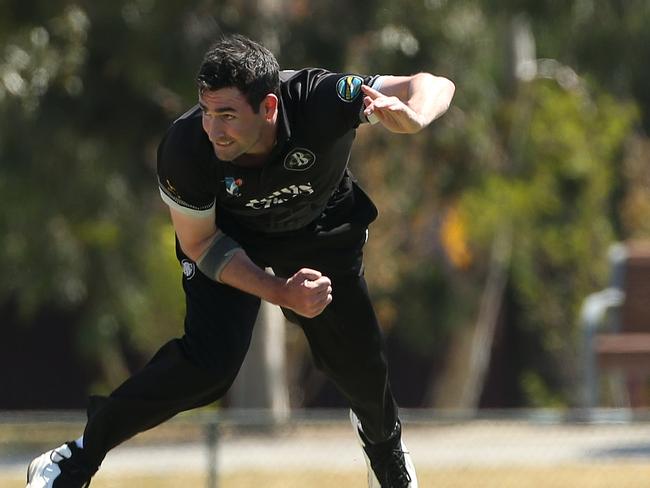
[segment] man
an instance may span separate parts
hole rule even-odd
[[[381,336],[363,276],[362,252],[367,236],[367,227],[377,216],[376,208],[352,178],[347,165],[357,126],[373,121],[396,133],[417,133],[448,109],[455,87],[449,80],[424,73],[411,76],[365,76],[332,73],[318,68],[282,72],[270,51],[241,35],[222,38],[207,52],[198,74],[198,104],[174,122],[158,148],[158,176],[162,199],[169,207],[177,239],[177,254],[182,266],[187,309],[184,335],[165,344],[144,369],[119,386],[109,397],[91,397],[84,436],[35,458],[29,468],[27,488],[77,488],[87,486],[109,449],[183,411],[211,403],[224,395],[233,381],[246,354],[261,298],[282,307],[286,316],[304,330],[317,366],[330,378],[349,401],[352,421],[367,459],[370,488],[414,488],[418,486],[414,467],[401,439],[401,427],[388,379]]]

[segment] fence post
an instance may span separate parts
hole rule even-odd
[[[217,460],[218,438],[218,426],[216,420],[211,420],[206,423],[205,432],[207,447],[207,488],[218,488],[218,465]]]

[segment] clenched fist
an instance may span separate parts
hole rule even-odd
[[[332,300],[332,291],[331,280],[318,271],[307,268],[302,268],[291,277],[286,280],[283,288],[284,302],[283,306],[292,310],[296,313],[307,318],[312,318],[320,314]]]

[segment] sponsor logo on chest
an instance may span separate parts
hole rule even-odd
[[[306,184],[290,185],[280,189],[263,198],[256,198],[249,201],[245,206],[256,210],[263,209],[267,209],[278,205],[282,205],[292,199],[302,195],[309,195],[315,192],[310,182],[304,183]]]

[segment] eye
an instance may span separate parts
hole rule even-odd
[[[223,119],[228,121],[233,120],[236,118],[233,114],[224,114],[220,117]]]

